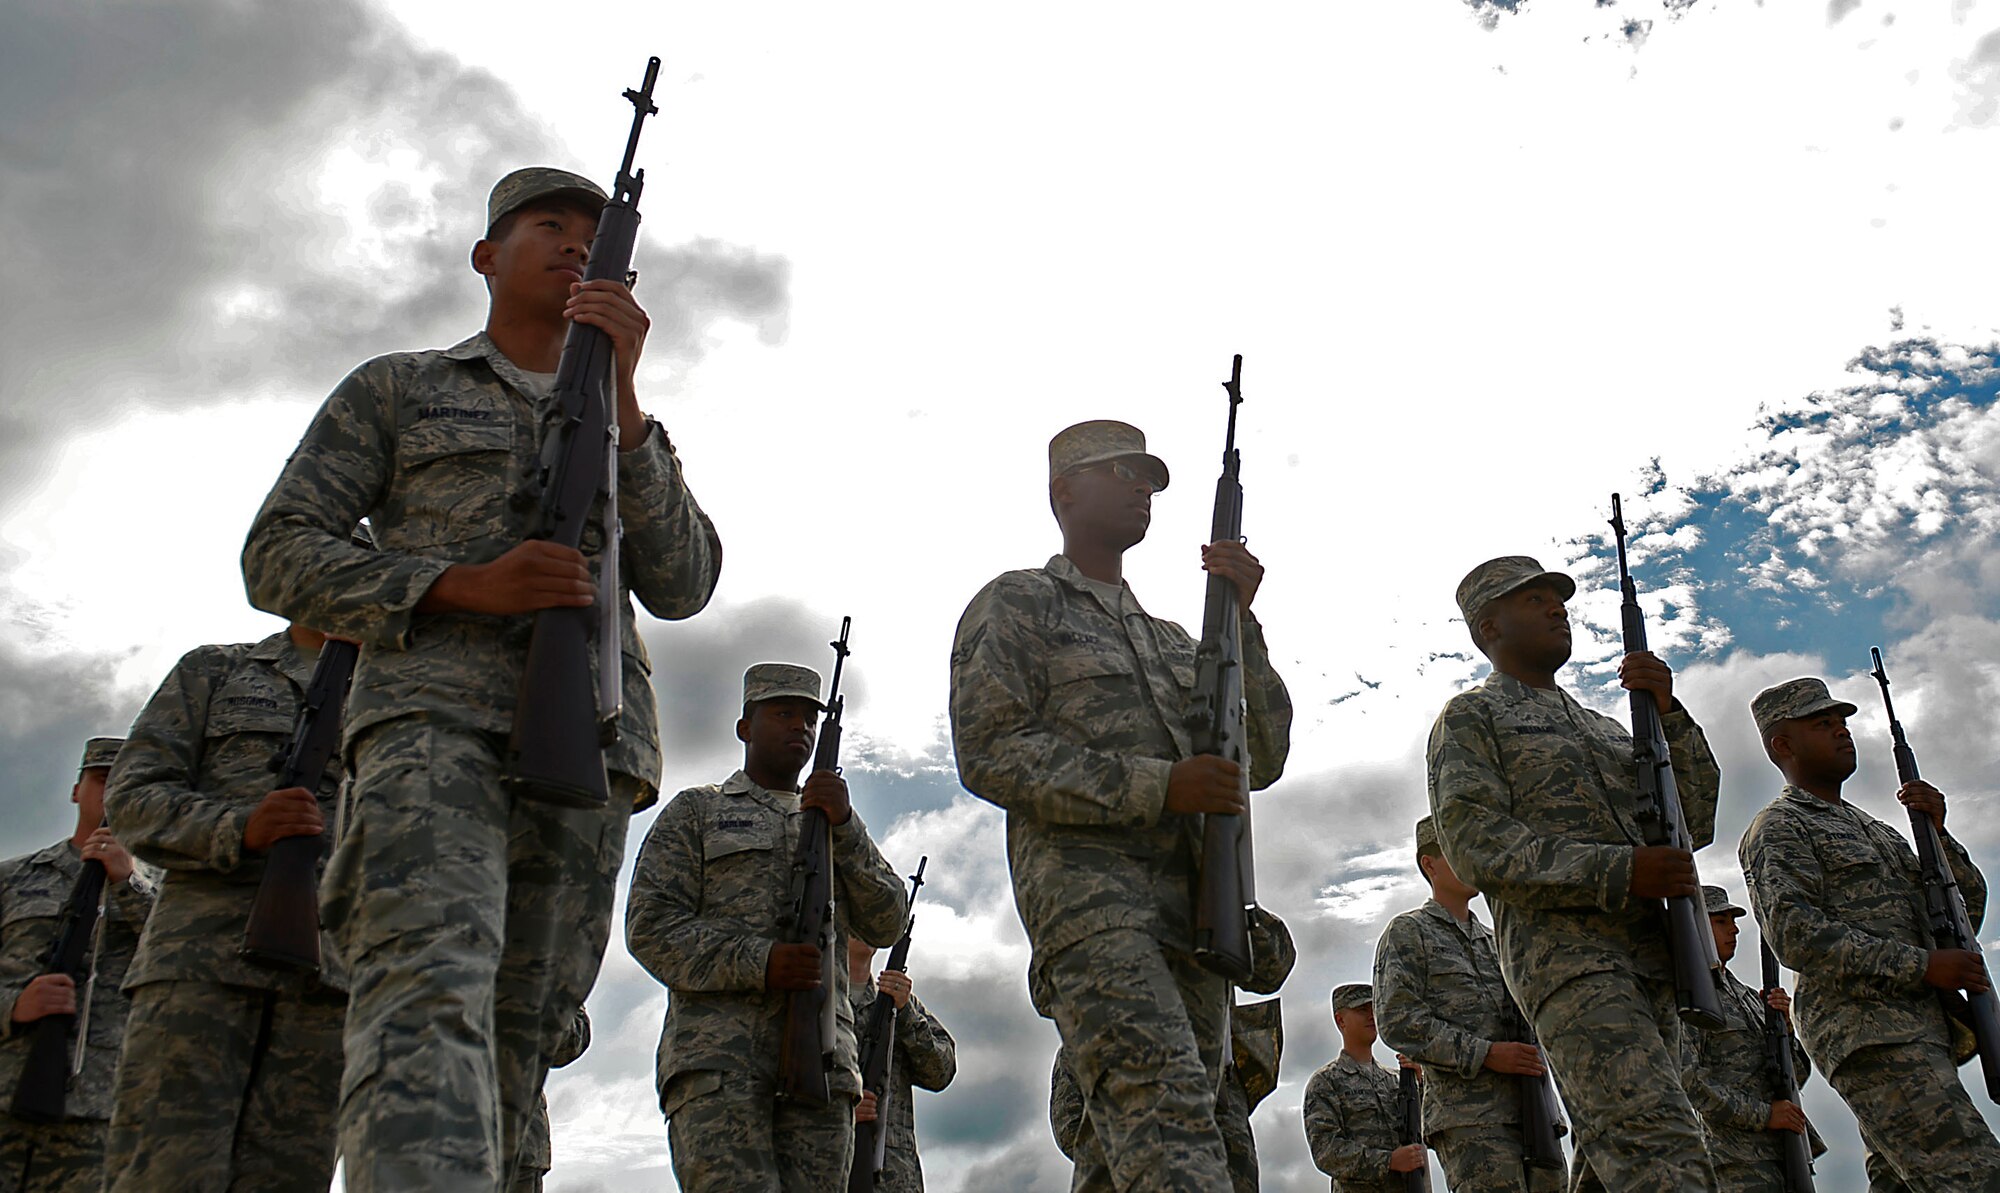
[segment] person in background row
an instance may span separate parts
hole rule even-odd
[[[1472,639],[1493,666],[1485,680],[1449,700],[1432,729],[1427,751],[1430,804],[1442,852],[1455,875],[1487,897],[1501,972],[1544,1049],[1574,1127],[1576,1145],[1592,1171],[1579,1181],[1621,1193],[1705,1193],[1715,1187],[1701,1124],[1679,1082],[1681,1035],[1662,898],[1700,895],[1694,857],[1683,849],[1649,845],[1631,738],[1625,725],[1580,706],[1555,680],[1572,653],[1566,602],[1575,592],[1575,581],[1522,555],[1481,562],[1458,585],[1456,599]],[[1657,703],[1689,829],[1697,849],[1711,840],[1721,774],[1703,733],[1674,695],[1672,671],[1648,651],[1624,655],[1617,670],[1624,689],[1648,693]]]
[[[1006,811],[1010,872],[1016,904],[1030,942],[1029,989],[1037,1012],[1055,1021],[1087,1107],[1074,1155],[1076,1191],[1152,1186],[1211,1193],[1230,1184],[1228,1156],[1214,1116],[1228,1034],[1229,983],[1198,964],[1191,948],[1204,814],[1244,812],[1241,769],[1227,758],[1193,755],[1185,718],[1195,678],[1196,642],[1180,625],[1148,615],[1122,577],[1124,554],[1146,536],[1154,494],[1166,488],[1170,474],[1136,427],[1109,420],[1079,423],[1058,433],[1049,444],[1049,502],[1061,530],[1064,549],[1039,569],[1007,571],[971,600],[957,627],[951,659],[951,719],[957,767],[965,789]],[[1202,569],[1233,581],[1241,598],[1250,789],[1262,789],[1280,777],[1289,748],[1291,705],[1252,609],[1265,568],[1239,541],[1202,545]]]
[[[1393,917],[1378,940],[1374,964],[1375,1021],[1384,1044],[1424,1066],[1423,1121],[1426,1143],[1436,1151],[1451,1193],[1560,1193],[1567,1186],[1567,1172],[1526,1165],[1519,1075],[1538,1077],[1547,1070],[1537,1045],[1523,1040],[1525,1025],[1503,980],[1490,933],[1470,908],[1477,891],[1457,877],[1440,849],[1433,817],[1424,817],[1415,827],[1416,863],[1433,894],[1422,907]]]
[[[1250,1117],[1256,1106],[1276,1088],[1283,1044],[1280,1000],[1230,1006],[1230,1047],[1215,1108],[1217,1126],[1225,1146],[1233,1189],[1238,1193],[1255,1193],[1260,1188],[1259,1163]],[[1257,907],[1251,913],[1250,935],[1254,970],[1242,988],[1258,994],[1275,994],[1296,963],[1296,947],[1285,923],[1267,908]],[[1050,1122],[1059,1150],[1074,1162],[1075,1144],[1084,1119],[1083,1096],[1063,1050],[1059,1047],[1051,1076]]]
[[[112,1084],[131,1002],[122,985],[153,903],[154,886],[136,870],[132,856],[103,823],[104,783],[124,739],[98,736],[87,741],[70,799],[78,808],[72,836],[36,852],[0,862],[0,1020],[0,1193],[97,1193],[102,1187],[105,1137],[112,1106]],[[18,1088],[36,1023],[50,1015],[79,1015],[84,996],[70,975],[46,973],[66,907],[85,861],[97,861],[105,867],[108,897],[91,954],[88,1031],[81,1070],[69,1079],[61,1123],[28,1123],[4,1112]]]
[[[318,790],[272,787],[326,636],[297,624],[253,644],[201,646],[184,655],[141,711],[109,780],[105,801],[112,827],[140,859],[166,873],[126,984],[134,1000],[118,1074],[106,1163],[106,1191],[126,1193],[167,1189],[325,1190],[335,1165],[334,1123],[343,1067],[341,1032],[348,997],[344,969],[328,944],[318,973],[279,970],[239,955],[264,868],[264,851],[288,836],[319,836],[333,820],[343,774],[337,759],[328,764]]]
[[[1424,1143],[1402,1143],[1403,1117],[1400,1110],[1398,1076],[1375,1062],[1372,1051],[1377,1035],[1369,983],[1351,983],[1336,987],[1332,993],[1333,1019],[1343,1042],[1342,1052],[1308,1079],[1302,1104],[1305,1133],[1316,1168],[1332,1177],[1333,1193],[1405,1193],[1406,1174],[1424,1169],[1428,1163]],[[1398,1057],[1403,1068],[1415,1068],[1414,1062]]]
[[[2000,1189],[2000,1144],[1960,1082],[1953,1030],[1937,992],[1991,988],[1983,960],[1976,952],[1937,949],[1929,932],[1918,860],[1902,835],[1842,798],[1842,786],[1856,768],[1856,751],[1846,723],[1857,706],[1833,698],[1820,678],[1798,678],[1763,690],[1750,706],[1765,751],[1787,781],[1780,795],[1756,813],[1738,847],[1752,906],[1779,960],[1798,974],[1797,1018],[1805,1049],[1854,1114],[1864,1142],[1871,1189],[1989,1193]],[[1945,797],[1928,782],[1915,781],[1896,791],[1900,804],[1931,817],[1975,929],[1984,914],[1988,884],[1961,844],[1945,831]]]
[[[630,814],[655,802],[660,769],[656,696],[629,598],[669,620],[694,616],[713,594],[721,563],[721,541],[691,492],[664,428],[642,411],[635,378],[651,321],[620,280],[582,280],[605,195],[590,179],[544,166],[512,171],[492,188],[470,262],[490,297],[484,330],[448,349],[387,354],[360,365],[328,396],[258,512],[243,548],[244,579],[253,605],[362,643],[347,707],[346,750],[354,775],[348,817],[323,885],[322,909],[352,970],[339,1133],[348,1193],[507,1185],[551,1057],[601,965]],[[602,752],[610,796],[603,808],[580,809],[534,799],[507,783],[507,748],[536,612],[594,605],[608,522],[622,527],[620,569],[609,588],[620,609],[622,696],[615,742]],[[578,551],[536,536],[542,452],[557,367],[572,321],[603,330],[614,351],[617,509],[592,515]],[[376,549],[353,546],[350,533],[366,517]]]
[[[821,703],[821,676],[805,666],[762,662],[746,670],[737,738],[744,743],[744,765],[722,783],[684,789],[659,814],[639,852],[627,904],[626,935],[629,952],[669,990],[667,1016],[658,1048],[656,1079],[676,1180],[687,1193],[785,1193],[846,1189],[852,1156],[854,1109],[861,1092],[846,965],[835,967],[836,1037],[827,1103],[780,1096],[780,1057],[789,993],[820,987],[823,959],[816,944],[786,942],[793,865],[807,808],[828,816],[835,877],[835,948],[845,952],[850,934],[877,946],[889,945],[905,930],[907,891],[851,808],[846,782],[833,770],[812,771],[801,790],[798,779],[812,759]]]
[[[1732,903],[1723,887],[1703,886],[1704,904],[1724,967],[1721,1003],[1727,1025],[1717,1030],[1686,1029],[1681,1080],[1703,1121],[1721,1193],[1786,1193],[1777,1131],[1807,1133],[1815,1156],[1826,1150],[1797,1102],[1772,1100],[1776,1075],[1765,1032],[1766,1000],[1725,968],[1738,948],[1738,919],[1747,912]],[[1804,1048],[1787,1034],[1800,1086],[1809,1078],[1811,1066]],[[1768,1005],[1789,1017],[1791,1000],[1782,988],[1771,990]]]
[[[888,996],[897,1007],[891,1063],[884,1165],[875,1187],[883,1193],[921,1193],[924,1186],[913,1120],[913,1086],[937,1093],[949,1085],[957,1073],[956,1044],[950,1033],[914,994],[908,973],[885,969],[876,980],[870,968],[877,949],[856,936],[847,941],[849,993],[857,1032],[867,1025],[870,1007],[878,997]],[[857,1108],[858,1121],[881,1121],[884,1109],[864,1092],[865,1108]],[[872,1158],[856,1153],[853,1165],[870,1164]]]
[[[524,1135],[520,1160],[508,1193],[542,1193],[545,1176],[553,1167],[551,1127],[545,1094],[539,1098],[536,1110]],[[564,1067],[578,1059],[589,1047],[591,1030],[589,1018],[583,1007],[578,1007],[569,1030],[565,1033],[550,1057],[550,1069]]]

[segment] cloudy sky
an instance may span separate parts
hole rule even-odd
[[[480,325],[483,291],[464,263],[493,178],[532,161],[610,177],[646,53],[664,58],[637,268],[655,327],[640,379],[729,549],[715,604],[689,623],[650,624],[672,789],[725,776],[735,763],[728,710],[743,666],[773,656],[819,665],[841,614],[854,615],[849,774],[860,810],[900,870],[932,857],[912,968],[918,990],[961,1040],[958,1083],[917,1103],[931,1187],[944,1191],[1066,1188],[1043,1113],[1053,1029],[1030,1010],[997,813],[958,788],[944,729],[946,658],[957,614],[983,581],[1057,549],[1044,498],[1046,439],[1070,421],[1115,416],[1143,425],[1177,477],[1127,575],[1151,611],[1194,624],[1229,354],[1244,353],[1246,530],[1271,572],[1258,607],[1301,714],[1288,776],[1260,801],[1260,890],[1298,935],[1304,957],[1288,988],[1285,1081],[1257,1115],[1267,1189],[1320,1189],[1298,1122],[1303,1081],[1336,1050],[1324,993],[1363,974],[1383,920],[1421,898],[1406,861],[1428,724],[1447,695],[1480,676],[1450,598],[1457,577],[1483,557],[1522,551],[1571,565],[1584,585],[1575,686],[1607,711],[1616,603],[1601,533],[1611,491],[1624,491],[1656,638],[1724,763],[1723,813],[1703,873],[1740,891],[1734,841],[1776,784],[1748,725],[1747,697],[1773,680],[1818,672],[1865,709],[1856,802],[1899,820],[1866,647],[1884,645],[1912,739],[1977,859],[2000,862],[1989,711],[2000,698],[2000,441],[1991,199],[2000,180],[2000,1],[1755,3],[1750,0],[1420,0],[1329,6],[1094,5],[638,6],[590,16],[493,0],[295,5],[0,2],[0,283],[11,297],[0,335],[0,752],[12,781],[0,852],[26,852],[66,831],[68,778],[83,736],[120,730],[181,651],[276,628],[244,605],[235,559],[246,523],[320,398],[369,354],[452,343]],[[663,994],[615,944],[593,998],[594,1048],[551,1082],[559,1190],[639,1190],[671,1184],[649,1070]],[[1837,1101],[1817,1082],[1806,1099],[1832,1143],[1823,1187],[1858,1187],[1859,1144]]]

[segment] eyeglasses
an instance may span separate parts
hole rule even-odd
[[[1161,486],[1149,475],[1143,472],[1124,460],[1113,460],[1073,470],[1071,473],[1107,470],[1119,480],[1128,483],[1142,483],[1147,485],[1152,492],[1158,492]]]

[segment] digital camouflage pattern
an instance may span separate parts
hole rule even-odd
[[[1953,1032],[1933,988],[1923,982],[1931,947],[1917,858],[1905,837],[1846,800],[1834,804],[1788,784],[1779,797],[1758,811],[1740,842],[1739,854],[1753,907],[1776,956],[1799,976],[1793,1011],[1805,1049],[1860,1121],[1872,1180],[1885,1164],[1906,1183],[1876,1183],[1876,1188],[2000,1189],[2000,1146],[1968,1100],[1952,1060]],[[1939,837],[1975,928],[1984,916],[1987,882],[1961,844],[1943,830]]]
[[[489,193],[486,224],[489,231],[505,215],[531,202],[554,196],[573,198],[600,209],[608,199],[601,187],[590,179],[564,170],[550,167],[525,167],[511,172],[499,180]]]
[[[1516,1192],[1524,1188],[1560,1190],[1565,1183],[1562,1171],[1526,1168],[1523,1158],[1519,1077],[1484,1067],[1493,1042],[1530,1042],[1530,1033],[1503,981],[1491,934],[1473,913],[1462,925],[1434,899],[1393,918],[1378,941],[1374,965],[1374,1009],[1379,1037],[1386,1046],[1424,1066],[1422,1117],[1426,1140],[1435,1151],[1455,1193]]]
[[[537,508],[530,486],[538,473],[541,444],[555,411],[542,385],[522,372],[482,332],[448,349],[386,355],[360,365],[327,398],[260,509],[243,550],[243,569],[251,603],[262,609],[363,643],[347,706],[346,738],[350,746],[374,724],[416,714],[463,728],[503,734],[510,731],[533,615],[418,614],[415,607],[448,566],[491,562],[526,539]],[[619,600],[635,595],[656,618],[681,619],[700,611],[716,586],[721,543],[684,482],[679,462],[659,425],[650,423],[645,437],[618,454],[618,514],[624,529]],[[640,779],[639,794],[650,797],[659,781],[657,713],[649,660],[629,609],[622,620],[623,706],[617,743],[605,750],[606,769]],[[595,569],[603,546],[601,508],[584,533],[581,549]],[[350,543],[352,528],[365,516],[374,530],[374,551]]]
[[[1392,1154],[1402,1143],[1398,1076],[1372,1062],[1364,1064],[1343,1052],[1313,1074],[1306,1085],[1302,1105],[1305,1134],[1316,1168],[1332,1177],[1333,1193],[1405,1193],[1404,1177],[1389,1168]]]
[[[1226,1036],[1227,983],[1191,961],[1193,902],[1203,818],[1164,812],[1169,772],[1191,749],[1184,718],[1195,676],[1195,641],[1179,625],[1147,615],[1128,586],[1095,586],[1059,554],[1042,569],[1005,572],[976,595],[959,622],[952,655],[951,717],[958,770],[966,789],[1006,811],[1011,878],[1017,907],[1031,944],[1029,987],[1038,1012],[1056,1020],[1090,1104],[1076,1187],[1168,1171],[1194,1189],[1226,1182],[1226,1164],[1213,1116]],[[1288,750],[1292,707],[1254,616],[1242,622],[1251,788],[1262,789],[1280,777]],[[1128,1015],[1106,1038],[1095,1038],[1113,1005]],[[1098,1131],[1108,1134],[1111,1175],[1101,1171]]]
[[[345,993],[294,974],[280,987],[252,987],[204,981],[155,980],[135,988],[106,1148],[104,1189],[109,1193],[151,1193],[158,1190],[325,1189],[335,1167],[335,1116],[341,1071],[341,1034],[346,1005]]]
[[[1822,679],[1804,677],[1784,682],[1762,691],[1752,700],[1751,710],[1761,738],[1766,742],[1783,720],[1803,718],[1822,711],[1831,710],[1844,717],[1851,717],[1859,711],[1855,704],[1834,699]]]
[[[1575,580],[1566,574],[1547,570],[1535,559],[1525,556],[1507,556],[1489,560],[1475,567],[1462,579],[1455,592],[1455,599],[1468,625],[1475,623],[1481,611],[1492,601],[1536,581],[1546,579],[1556,588],[1562,600],[1567,601],[1575,594]]]
[[[545,1176],[553,1166],[552,1141],[546,1096],[538,1093],[535,1109],[524,1132],[512,1182],[508,1187],[509,1193],[541,1193]],[[549,1060],[549,1069],[564,1067],[578,1059],[589,1046],[591,1029],[588,1016],[583,1007],[578,1007],[569,1027],[563,1034]]]
[[[1767,1126],[1777,1077],[1765,1035],[1765,1004],[1759,992],[1744,984],[1725,968],[1720,1000],[1726,1025],[1710,1032],[1684,1025],[1681,1081],[1702,1121],[1722,1193],[1783,1193],[1780,1140]],[[1802,1088],[1811,1075],[1811,1063],[1796,1037],[1791,1042],[1797,1081]],[[1815,1155],[1825,1150],[1815,1132],[1812,1137]]]
[[[656,1079],[663,1114],[670,1120],[676,1173],[684,1187],[721,1187],[731,1181],[776,1189],[786,1148],[806,1148],[821,1159],[852,1153],[852,1104],[861,1091],[846,965],[835,966],[836,1062],[827,1082],[844,1114],[827,1115],[811,1107],[779,1108],[775,1096],[787,994],[765,989],[769,952],[789,934],[791,872],[804,817],[797,793],[765,791],[740,770],[722,783],[683,790],[659,814],[639,852],[627,905],[626,938],[629,952],[669,990],[668,1011],[657,1054]],[[876,946],[888,946],[902,934],[907,914],[907,894],[900,876],[882,857],[858,814],[830,832],[836,878],[835,957],[844,957],[849,932]],[[818,1131],[838,1132],[845,1144],[813,1136]],[[835,1175],[843,1189],[848,1171],[843,1159]],[[682,1111],[698,1100],[693,1119],[681,1121]]]
[[[46,972],[66,905],[84,864],[76,847],[67,838],[37,851],[0,862],[0,1125],[8,1136],[27,1126],[4,1114],[25,1063],[32,1025],[12,1021],[13,1006],[29,983]],[[111,1114],[113,1081],[131,1003],[123,984],[154,901],[154,887],[138,869],[127,882],[110,885],[105,917],[101,922],[84,1069],[68,1086],[64,1111],[69,1119],[104,1123]]]
[[[610,800],[602,809],[573,809],[511,796],[501,782],[503,739],[410,717],[379,723],[356,741],[348,815],[322,887],[322,921],[350,962],[353,990],[343,1042],[340,1136],[348,1193],[413,1187],[504,1186],[543,1085],[548,1061],[595,976],[610,932],[611,901],[631,806],[646,796],[637,778],[613,774]],[[461,1032],[440,1033],[438,1022],[459,1023]]]
[[[141,711],[107,781],[104,806],[114,833],[136,858],[165,871],[153,913],[126,981],[131,989],[156,981],[210,982],[267,990],[298,988],[288,972],[250,961],[238,953],[264,868],[264,858],[244,847],[244,831],[255,808],[277,784],[279,766],[318,656],[301,651],[282,630],[254,644],[202,646],[184,654]],[[343,773],[338,756],[330,764],[315,795],[326,824],[334,825]],[[323,933],[321,981],[337,989],[346,989],[339,956]]]
[[[1169,770],[1191,752],[1184,717],[1195,675],[1195,642],[1180,625],[1148,616],[1125,584],[1117,608],[1109,610],[1070,560],[1058,554],[1043,569],[1008,572],[987,585],[971,602],[958,625],[952,658],[951,715],[958,770],[967,790],[1007,812],[1009,862],[1016,902],[1033,950],[1031,973],[1067,947],[1092,934],[1119,928],[1138,929],[1168,947],[1187,947],[1192,939],[1192,893],[1203,818],[1163,812]],[[1282,682],[1273,670],[1260,626],[1246,615],[1243,626],[1252,789],[1263,789],[1280,777],[1288,751],[1292,709]]]
[[[7,1117],[0,1117],[0,1193],[101,1193],[104,1179],[103,1157],[106,1123],[100,1120],[82,1119],[43,1125],[29,1124]]]
[[[821,699],[822,683],[820,675],[810,668],[787,663],[759,663],[747,669],[744,676],[742,701],[745,706],[763,701],[782,698],[798,698],[810,701],[824,711],[825,705]]]
[[[1053,437],[1049,445],[1050,480],[1099,464],[1122,459],[1133,461],[1152,475],[1157,491],[1165,490],[1171,476],[1164,461],[1146,451],[1144,432],[1129,424],[1113,420],[1093,420],[1069,426]]]
[[[1803,1044],[1823,1073],[1832,1073],[1853,1050],[1870,1045],[1927,1041],[1949,1047],[1951,1036],[1936,992],[1922,981],[1932,945],[1917,858],[1903,835],[1849,802],[1831,803],[1788,784],[1781,795],[1755,814],[1739,845],[1739,857],[1757,918],[1782,964],[1798,973],[1795,1014]],[[1975,928],[1981,922],[1988,892],[1985,879],[1960,843],[1944,831],[1939,835]]]
[[[667,1131],[675,1178],[682,1193],[844,1193],[848,1184],[854,1144],[854,1096],[834,1096],[824,1103],[779,1096],[776,1074],[754,1075],[695,1069],[678,1075],[669,1094],[675,1107]]]
[[[1429,797],[1442,851],[1457,875],[1487,896],[1501,973],[1544,1047],[1581,1149],[1607,1186],[1637,1190],[1710,1189],[1712,1179],[1698,1119],[1677,1081],[1658,1078],[1678,1070],[1681,1042],[1673,998],[1668,938],[1660,902],[1630,897],[1633,850],[1646,842],[1632,743],[1624,724],[1584,708],[1561,689],[1539,690],[1496,670],[1480,683],[1450,699],[1434,725],[1427,749]],[[1678,704],[1661,718],[1690,834],[1698,849],[1712,840],[1720,775],[1705,735]]]
[[[890,1093],[881,1111],[888,1120],[884,1166],[875,1186],[884,1193],[922,1193],[923,1178],[915,1130],[913,1087],[938,1093],[948,1086],[957,1073],[956,1044],[949,1032],[913,993],[908,1003],[897,1012],[890,1075]],[[872,981],[849,990],[855,1024],[866,1027],[870,1007],[880,994]],[[868,1163],[868,1157],[856,1155],[855,1163]]]

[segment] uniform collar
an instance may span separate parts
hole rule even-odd
[[[1567,698],[1567,693],[1559,686],[1553,689],[1542,689],[1536,688],[1509,674],[1496,669],[1491,670],[1481,685],[1488,690],[1515,700],[1536,699],[1549,692]]]
[[[1444,908],[1435,898],[1428,899],[1420,910],[1434,918],[1477,937],[1486,934],[1487,930],[1479,920],[1475,911],[1468,907],[1468,919],[1463,923],[1457,920],[1448,909]]]
[[[1808,791],[1788,783],[1783,789],[1782,796],[1807,806],[1818,812],[1831,814],[1840,811],[1850,810],[1853,806],[1843,799],[1836,803],[1831,803]]]
[[[439,353],[445,358],[463,362],[483,359],[495,375],[524,398],[534,402],[536,389],[522,369],[501,352],[483,330]]]
[[[1383,1073],[1387,1071],[1378,1063],[1371,1059],[1366,1065],[1352,1057],[1343,1048],[1337,1055],[1335,1064],[1351,1071]]]
[[[66,837],[34,853],[31,859],[34,863],[61,865],[80,860],[80,855],[69,838]]]
[[[1073,562],[1064,555],[1059,553],[1052,556],[1045,566],[1045,570],[1067,586],[1079,592],[1090,592],[1092,581],[1083,575]],[[1123,593],[1130,594],[1130,586],[1121,578],[1119,587]]]
[[[723,794],[748,796],[774,807],[780,807],[788,810],[797,806],[799,795],[794,792],[778,792],[764,788],[748,777],[747,773],[740,768],[721,784]]]
[[[310,685],[312,673],[316,667],[318,655],[308,658],[291,639],[288,631],[282,630],[256,643],[249,652],[249,657],[269,664],[303,689]]]

